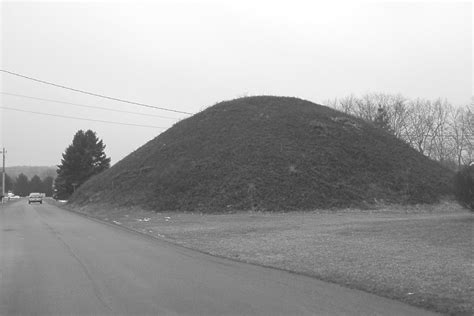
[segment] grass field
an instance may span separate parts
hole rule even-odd
[[[359,289],[433,310],[449,314],[472,314],[474,291],[473,231],[474,215],[462,209],[454,203],[445,202],[434,206],[400,206],[380,207],[375,210],[352,210],[279,213],[266,213],[246,212],[218,215],[183,213],[157,213],[134,209],[113,209],[95,206],[95,210],[86,210],[96,217],[122,225],[192,248],[212,254],[310,275],[320,279]]]

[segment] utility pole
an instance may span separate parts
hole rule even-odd
[[[3,161],[2,174],[2,201],[0,202],[3,202],[3,199],[5,195],[5,157],[6,151],[4,147],[2,150]]]

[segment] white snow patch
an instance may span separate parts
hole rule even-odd
[[[144,218],[142,219],[138,218],[137,221],[142,222],[147,222],[151,220],[151,218]]]

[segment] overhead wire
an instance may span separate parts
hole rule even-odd
[[[165,127],[161,127],[157,126],[147,125],[128,123],[112,121],[101,120],[85,118],[56,114],[41,112],[25,110],[14,108],[4,106],[0,106],[0,109],[4,109],[7,110],[34,114],[48,116],[63,118],[79,120],[96,122],[112,124],[139,127],[149,128],[162,129],[166,129]]]
[[[159,107],[151,105],[138,102],[131,101],[119,98],[113,97],[108,96],[79,89],[73,88],[59,84],[39,79],[13,72],[2,69],[0,69],[0,73],[1,72],[26,79],[44,84],[49,85],[68,90],[80,93],[102,98],[124,103],[150,108],[166,111],[184,114],[192,115],[193,113],[189,112],[172,109],[163,107]]]
[[[178,120],[179,118],[149,114],[141,113],[130,111],[120,110],[116,109],[112,109],[104,107],[87,105],[69,102],[49,99],[30,96],[0,91],[0,93],[4,95],[25,98],[35,100],[50,102],[54,103],[71,105],[80,107],[91,108],[109,111],[116,112],[131,114],[150,117],[154,117],[168,119],[174,119]]]
[[[108,96],[79,89],[73,88],[58,84],[24,75],[18,73],[0,69],[1,72],[26,79],[45,84],[69,90],[76,92],[98,97],[124,103],[171,112],[191,115],[194,113],[176,110],[168,108],[154,106],[142,103],[127,100]],[[67,104],[76,106],[101,109],[103,110],[119,112],[140,115],[150,116],[163,118],[176,119],[175,118],[160,116],[149,114],[145,114],[128,111],[113,109],[102,107],[86,105],[62,101],[41,98],[5,92],[1,92],[2,94],[7,95],[32,99],[57,103]],[[162,128],[154,126],[135,124],[116,122],[101,120],[90,119],[74,117],[48,113],[29,111],[5,107],[0,107],[9,110],[32,113],[36,114],[53,116],[74,119],[84,120],[107,123],[125,125],[145,127],[156,128]],[[459,136],[453,134],[445,134],[440,136],[446,137]],[[399,136],[410,137],[416,136],[409,134],[404,134]],[[470,137],[474,135],[464,134],[464,136]]]

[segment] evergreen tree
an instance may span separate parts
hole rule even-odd
[[[47,176],[42,182],[42,188],[41,192],[45,193],[48,197],[52,196],[53,192],[53,186],[54,178],[50,176]]]
[[[31,179],[29,183],[29,192],[42,192],[43,186],[43,185],[42,181],[38,175],[34,175]]]
[[[10,192],[8,191],[13,191],[14,187],[14,182],[12,178],[7,174],[5,174],[5,193]]]
[[[65,199],[69,197],[77,188],[91,177],[109,168],[110,166],[110,158],[106,157],[104,150],[105,148],[103,141],[98,139],[95,132],[88,130],[86,132],[79,130],[75,135],[71,144],[62,155],[61,165],[58,165],[57,176],[55,183],[58,198]]]
[[[4,189],[5,194],[5,196],[8,192],[13,190],[13,185],[14,183],[10,176],[7,174],[5,174],[5,191]],[[0,177],[0,196],[2,192],[2,181]],[[1,174],[0,176],[1,178]]]
[[[27,176],[22,173],[20,173],[17,178],[15,182],[14,193],[17,195],[22,196],[26,196],[30,193],[29,190],[29,181]]]

